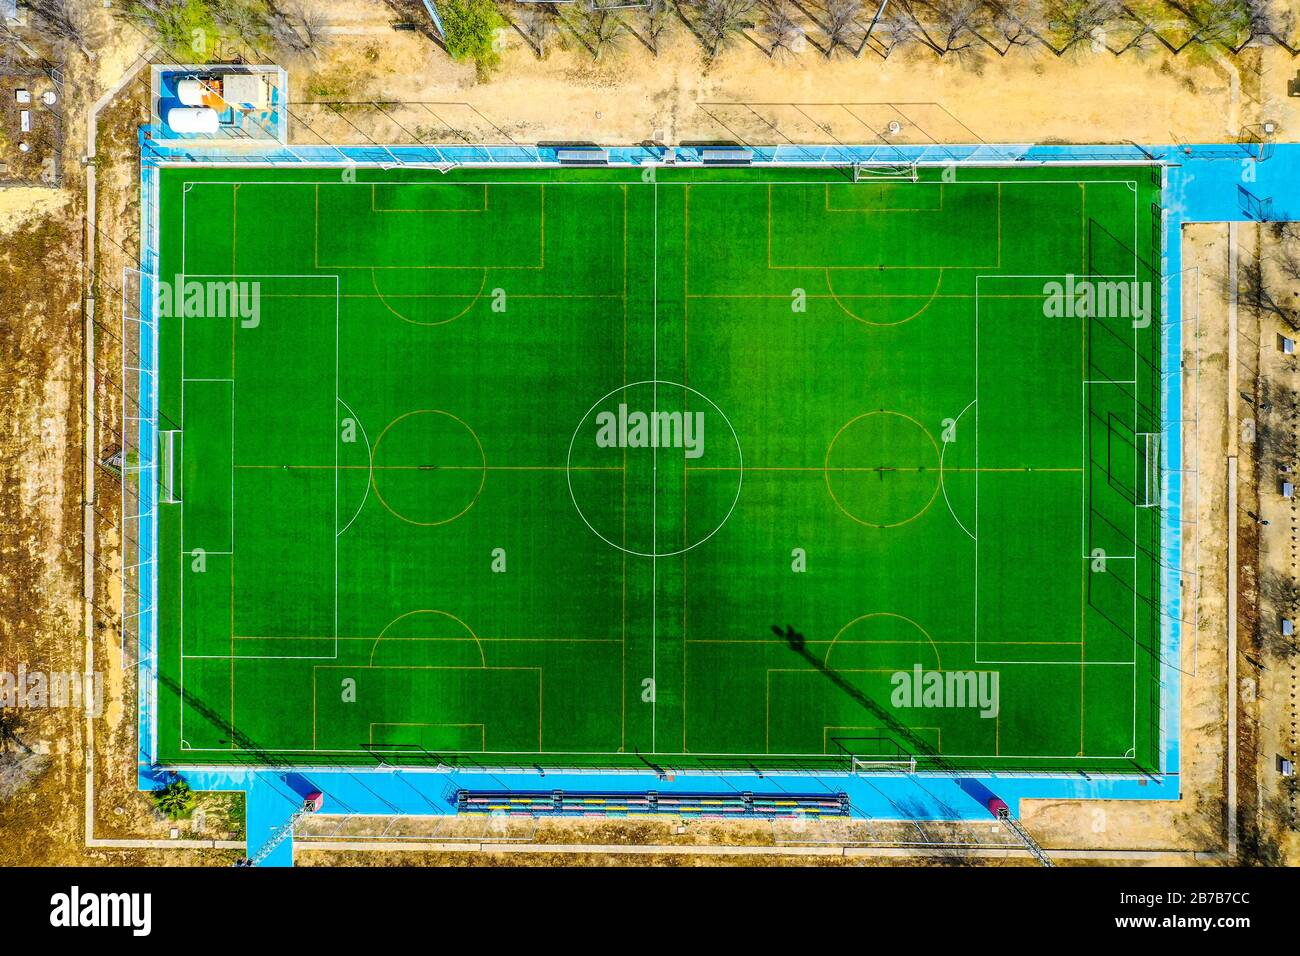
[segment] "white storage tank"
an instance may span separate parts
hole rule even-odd
[[[177,98],[185,107],[203,107],[206,88],[202,80],[192,79],[183,79],[178,82],[176,88]]]
[[[181,107],[169,110],[166,119],[167,124],[174,132],[184,134],[215,134],[219,128],[219,115],[215,110],[208,108],[199,108]]]

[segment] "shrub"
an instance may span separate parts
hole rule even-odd
[[[195,807],[197,798],[186,781],[178,776],[172,778],[165,786],[153,792],[153,798],[157,809],[169,819],[174,821],[189,818]]]
[[[494,45],[496,31],[507,24],[492,0],[445,0],[439,5],[449,56],[458,61],[474,61],[481,76],[499,63],[499,54]]]

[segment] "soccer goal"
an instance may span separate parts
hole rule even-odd
[[[855,774],[883,773],[888,772],[914,774],[916,770],[916,757],[893,759],[860,758],[855,756],[851,758],[851,771]]]
[[[1160,473],[1161,455],[1161,441],[1162,437],[1160,433],[1139,433],[1137,437],[1143,442],[1143,475],[1140,488],[1136,489],[1137,495],[1136,505],[1140,508],[1158,507],[1161,503],[1161,477]]]
[[[905,181],[916,182],[918,178],[918,167],[916,163],[858,163],[853,166],[854,182]]]
[[[158,471],[160,491],[160,499],[162,503],[173,504],[180,503],[180,499],[176,493],[175,454],[175,440],[178,430],[163,430],[158,433]]]

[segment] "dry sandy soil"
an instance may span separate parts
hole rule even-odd
[[[679,22],[670,26],[656,58],[633,38],[595,63],[583,49],[554,49],[540,62],[519,36],[511,32],[501,67],[484,83],[470,66],[456,64],[421,37],[409,34],[375,35],[390,18],[373,3],[346,0],[330,5],[336,33],[326,61],[298,63],[290,83],[293,102],[370,99],[438,104],[437,117],[385,126],[380,115],[365,130],[378,141],[409,141],[411,132],[423,132],[422,138],[454,141],[458,133],[475,142],[581,140],[615,144],[641,142],[662,131],[670,143],[729,137],[760,143],[878,143],[893,119],[904,127],[890,142],[1146,142],[1235,140],[1242,126],[1266,117],[1278,123],[1282,138],[1300,131],[1300,108],[1286,97],[1286,81],[1297,69],[1288,56],[1272,47],[1246,54],[1240,81],[1230,63],[1191,66],[1186,58],[1091,55],[1065,58],[1022,51],[1005,58],[990,57],[977,69],[925,55],[826,59],[814,51],[776,63],[743,41],[706,68],[700,47]],[[319,114],[294,107],[316,129]],[[300,141],[313,141],[310,130],[298,130]]]
[[[486,82],[418,35],[391,31],[392,11],[377,0],[332,0],[328,5],[331,42],[319,57],[288,60],[295,142],[360,140],[354,122],[377,141],[478,142],[744,140],[757,143],[998,142],[1234,141],[1242,127],[1272,119],[1282,139],[1300,139],[1300,103],[1284,94],[1297,65],[1278,49],[1251,50],[1238,61],[1194,66],[1184,58],[1100,55],[1066,59],[1020,52],[970,68],[924,56],[827,60],[814,52],[777,64],[744,42],[706,67],[698,46],[680,24],[670,29],[656,58],[633,39],[595,64],[584,51],[555,48],[542,62],[512,33],[500,67]],[[83,280],[85,118],[89,108],[151,44],[89,0],[95,60],[71,60],[62,189],[0,188],[0,391],[7,403],[0,438],[0,664],[78,670],[85,661],[82,590],[83,296],[96,298],[96,450],[114,444],[120,406],[120,270],[133,261],[138,217],[134,126],[147,119],[147,70],[103,114],[99,129],[97,275]],[[1223,848],[1226,648],[1223,457],[1226,440],[1226,311],[1222,283],[1202,277],[1200,335],[1187,337],[1200,371],[1201,428],[1187,451],[1200,475],[1197,513],[1202,563],[1185,587],[1196,622],[1183,659],[1184,801],[1168,804],[1052,802],[1028,807],[1025,822],[1049,846],[1173,851],[1161,862],[1192,861],[1189,851],[1218,852]],[[66,711],[29,716],[20,733],[42,759],[38,776],[0,814],[0,863],[229,863],[232,851],[85,846],[86,756],[93,747],[96,838],[167,839],[169,826],[133,788],[133,679],[120,660],[121,508],[116,482],[101,472],[95,484],[97,558],[91,654],[110,687],[105,716],[88,726]],[[773,830],[656,824],[541,825],[533,839],[550,844],[774,843]],[[1260,733],[1244,741],[1243,754],[1294,745],[1295,666],[1270,668],[1260,695],[1278,706],[1250,712]],[[181,838],[222,839],[240,835],[242,810],[237,797],[205,796],[201,823],[181,824]],[[504,856],[458,854],[309,852],[301,862],[503,862]],[[1187,230],[1186,259],[1219,276],[1227,257],[1225,230],[1210,226]],[[1277,804],[1276,774],[1249,767],[1250,809]],[[1252,533],[1248,544],[1268,565],[1288,555],[1283,543]],[[626,862],[698,862],[702,857],[619,857]],[[554,862],[557,857],[509,855],[509,862]],[[1294,834],[1273,840],[1295,860]],[[567,862],[609,861],[574,855]],[[321,102],[364,104],[331,109]]]
[[[1254,441],[1243,442],[1240,458],[1249,494],[1239,538],[1243,608],[1239,616],[1238,638],[1242,651],[1237,690],[1242,709],[1239,737],[1245,749],[1259,757],[1242,767],[1239,777],[1243,848],[1263,861],[1300,861],[1300,827],[1297,823],[1298,780],[1280,776],[1276,759],[1283,754],[1294,761],[1297,750],[1297,689],[1300,684],[1300,648],[1280,635],[1280,618],[1296,618],[1300,553],[1297,544],[1298,515],[1295,501],[1280,496],[1282,478],[1295,482],[1296,457],[1300,444],[1300,394],[1296,388],[1296,357],[1284,355],[1277,345],[1280,335],[1296,336],[1295,325],[1270,310],[1246,309],[1242,330],[1239,418],[1253,430]],[[1251,244],[1242,251],[1260,267],[1267,288],[1277,291],[1283,309],[1293,310],[1300,293],[1281,265],[1296,249],[1295,240],[1282,236],[1276,226],[1252,228]],[[1289,829],[1271,824],[1290,821]]]

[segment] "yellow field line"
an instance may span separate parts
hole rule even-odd
[[[620,682],[621,723],[620,728],[620,751],[626,750],[627,686],[626,676],[627,634],[627,463],[628,449],[625,445],[622,451],[623,478],[622,482],[621,615],[620,641],[621,645]],[[628,382],[628,221],[628,190],[625,184],[623,188],[622,307],[623,341],[623,383]],[[626,386],[622,397],[626,403]],[[657,248],[651,252],[657,256]]]
[[[475,209],[438,208],[398,209],[379,208],[376,204],[376,185],[414,185],[410,183],[371,183],[371,212],[376,213],[476,213],[480,214],[488,211],[488,183],[484,182],[482,204],[481,208]]]
[[[828,213],[853,213],[873,215],[880,213],[937,213],[945,211],[946,193],[946,183],[938,183],[940,201],[938,207],[903,207],[881,208],[851,208],[832,206],[830,202],[830,187],[833,183],[824,183],[824,211]],[[851,185],[846,183],[844,187],[844,191],[862,192],[864,183],[856,183]],[[883,188],[885,184],[872,184],[877,189]]]
[[[688,633],[688,560],[690,545],[688,536],[687,505],[689,498],[688,485],[689,471],[683,466],[683,489],[681,521],[683,526],[682,541],[682,682],[680,691],[682,700],[682,753],[688,752],[687,741],[687,731],[688,683],[687,678],[688,656],[686,648],[686,640]],[[689,266],[690,254],[689,249],[690,229],[689,224],[690,188],[688,184],[683,192],[684,202],[683,271],[683,373],[682,384],[689,386]],[[684,394],[684,411],[689,410],[689,394],[688,390]]]
[[[866,731],[884,731],[889,729],[879,725],[825,725],[823,729],[823,753],[831,755],[827,749],[828,745],[829,732],[833,730]],[[933,731],[936,737],[935,748],[938,752],[942,752],[941,738],[942,728],[937,726],[922,726],[908,728],[914,731]]]
[[[724,645],[735,644],[751,644],[770,645],[776,647],[787,647],[785,640],[757,639],[693,638],[687,643],[700,644],[720,644]],[[999,640],[988,642],[1003,645],[1050,646],[1076,646],[1078,641],[1012,641]],[[841,639],[838,644],[878,644],[883,645],[890,644],[909,645],[926,643],[920,640],[851,640]],[[929,643],[940,645],[973,645],[978,642],[971,640],[935,640]],[[834,643],[833,639],[806,639],[805,643],[809,645]]]
[[[620,643],[615,638],[522,637],[502,636],[504,637],[477,637],[479,642],[540,643]],[[317,637],[296,635],[236,635],[235,640],[242,640],[349,641],[376,641],[375,635],[361,636],[321,636]],[[440,642],[462,642],[472,639],[467,637],[384,637],[385,642],[410,641]]]
[[[356,464],[326,465],[280,464],[237,464],[235,468],[261,470],[336,470],[415,471],[610,471],[620,472],[625,469],[621,466],[515,466],[493,465],[377,465],[373,466]]]
[[[316,298],[333,300],[340,299],[460,299],[468,297],[471,293],[380,293],[376,294],[362,293],[319,294],[311,293],[261,293],[259,298],[311,299]],[[575,293],[561,294],[523,293],[510,293],[510,299],[611,299],[620,297],[619,293]],[[464,271],[483,272],[485,267],[472,266],[458,267]],[[981,296],[981,298],[993,298],[990,296]],[[374,269],[379,267],[365,267]]]
[[[434,321],[420,321],[412,319],[393,308],[388,302],[386,296],[379,290],[377,273],[374,267],[370,270],[373,288],[381,303],[389,312],[403,321],[419,326],[434,327],[447,324],[465,315],[479,302],[486,287],[488,276],[488,268],[480,268],[481,276],[480,287],[467,304],[456,314]]]
[[[486,735],[485,724],[476,722],[369,722],[369,744],[375,746],[374,731],[375,727],[414,727],[425,728],[456,727],[479,728],[481,739],[481,750],[486,751]]]
[[[545,269],[545,184],[539,184],[540,205],[539,216],[539,234],[540,248],[539,263],[534,265],[515,265],[481,264],[473,266],[451,265],[377,265],[330,263],[321,264],[319,257],[319,184],[315,184],[314,268],[340,269],[445,270],[463,270],[473,268],[507,270],[524,270],[537,271]]]
[[[1042,468],[1029,466],[1013,468],[994,468],[990,467],[974,468],[953,467],[895,466],[830,466],[826,467],[812,466],[781,467],[777,466],[746,466],[686,466],[688,471],[713,472],[743,471],[747,472],[877,472],[886,471],[912,473],[921,473],[941,470],[946,473],[1021,473],[1025,472],[1042,473],[1083,473],[1083,468]]]
[[[959,293],[937,294],[913,293],[804,293],[806,299],[977,299],[975,294]],[[722,293],[693,293],[690,297],[696,299],[763,299],[790,300],[789,293],[742,293],[724,292]],[[1027,293],[1023,294],[978,295],[979,300],[999,299],[1040,301],[1045,297],[1040,293]],[[837,267],[807,266],[808,271],[832,269]],[[941,272],[953,267],[935,266],[930,268]],[[889,270],[868,267],[872,273]],[[319,295],[318,297],[330,298],[330,296]]]

